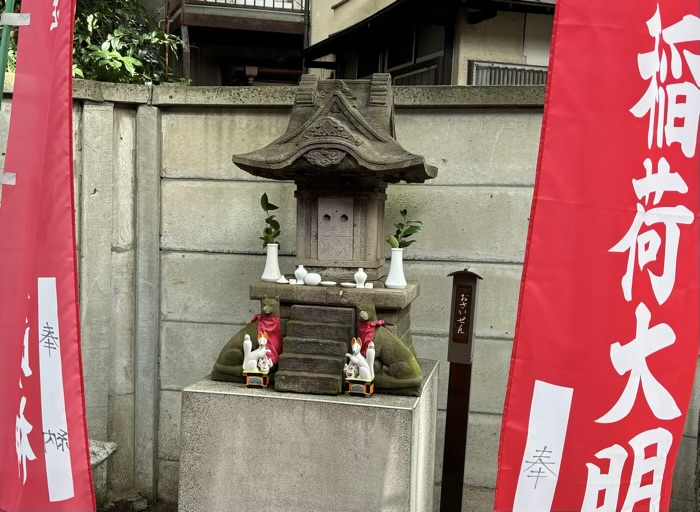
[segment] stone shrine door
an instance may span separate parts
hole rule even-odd
[[[335,197],[318,198],[318,259],[328,261],[343,261],[348,262],[353,260],[354,212],[353,198]]]

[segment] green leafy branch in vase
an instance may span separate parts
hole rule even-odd
[[[416,240],[406,240],[419,232],[421,232],[423,223],[421,221],[411,220],[407,220],[408,213],[406,208],[400,211],[402,218],[402,222],[393,225],[397,228],[394,235],[389,235],[387,241],[392,248],[405,248],[416,242]]]
[[[263,242],[263,247],[265,247],[269,244],[279,243],[275,239],[281,235],[280,224],[275,218],[275,215],[271,215],[270,212],[278,209],[279,207],[269,202],[266,192],[261,196],[261,205],[267,216],[265,220],[267,227],[264,227],[263,236],[259,237]]]

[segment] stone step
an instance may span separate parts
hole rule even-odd
[[[335,395],[341,393],[342,383],[342,376],[330,374],[319,374],[303,372],[289,371],[278,371],[275,375],[275,381],[274,386],[276,390],[289,392],[319,394],[326,394]]]
[[[287,336],[312,339],[335,340],[341,340],[349,344],[356,330],[354,325],[350,324],[342,325],[344,324],[311,322],[298,320],[288,320],[286,327],[286,332]]]
[[[355,308],[349,307],[345,308],[341,307],[313,306],[307,305],[292,305],[289,319],[321,323],[330,323],[355,325]]]
[[[289,371],[304,372],[316,374],[342,374],[345,358],[334,356],[323,356],[283,352],[279,358],[279,371]]]
[[[283,340],[283,354],[299,354],[323,356],[331,356],[342,357],[349,352],[350,340],[346,341],[329,340],[321,339],[312,339],[290,336],[286,336]]]

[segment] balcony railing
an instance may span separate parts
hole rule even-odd
[[[199,27],[256,31],[297,34],[304,34],[304,25],[307,14],[308,0],[167,0],[167,14],[166,23],[168,31],[176,31],[180,27]]]
[[[305,11],[307,0],[170,0],[169,2],[172,12],[183,6],[181,4],[224,7],[260,9],[275,11],[294,12],[302,13]]]
[[[468,85],[491,85],[495,86],[546,85],[548,69],[546,66],[533,66],[490,62],[468,61]]]

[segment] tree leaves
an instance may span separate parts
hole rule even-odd
[[[264,236],[259,238],[264,241],[263,246],[264,247],[271,243],[279,243],[274,240],[281,235],[281,230],[280,223],[276,220],[275,215],[269,215],[270,210],[271,211],[277,210],[279,207],[269,202],[268,196],[265,192],[261,197],[260,202],[262,208],[269,216],[264,220],[268,226],[264,228],[263,235]]]
[[[165,52],[170,51],[172,57],[176,58],[178,49],[182,43],[180,39],[164,32],[139,1],[131,0],[77,0],[74,43],[74,57],[73,76],[100,81],[123,83],[159,83],[182,80],[174,75],[165,65]]]
[[[404,209],[399,212],[404,221],[393,225],[397,228],[394,235],[387,238],[387,241],[392,248],[405,248],[416,242],[416,240],[405,240],[408,238],[422,231],[422,222],[420,221],[407,220],[408,214],[407,209]]]

